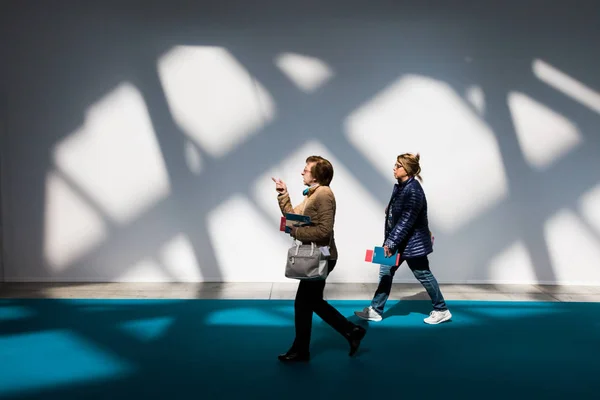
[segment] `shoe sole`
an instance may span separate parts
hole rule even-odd
[[[357,312],[354,312],[355,315],[360,318],[367,321],[378,322],[382,320],[384,318],[381,318],[377,319],[364,316]]]
[[[451,320],[452,316],[453,315],[450,315],[437,322],[429,322],[424,320],[425,323],[427,324],[434,325],[438,324]]]

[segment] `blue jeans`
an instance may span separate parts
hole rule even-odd
[[[406,261],[413,274],[426,290],[432,302],[434,310],[439,311],[447,310],[447,306],[440,289],[437,281],[429,269],[429,262],[427,256],[423,256],[404,260],[402,258],[398,266],[390,266],[380,265],[379,284],[371,303],[371,307],[379,314],[383,314],[384,308],[390,294],[394,275],[401,264]]]

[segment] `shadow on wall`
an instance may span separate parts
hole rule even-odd
[[[138,7],[102,2],[61,7],[21,2],[6,6],[4,31],[7,41],[6,89],[8,124],[6,160],[6,280],[195,281],[282,281],[283,256],[290,241],[277,232],[278,213],[270,175],[286,179],[296,200],[300,199],[299,175],[306,155],[317,152],[333,159],[336,169],[335,190],[338,201],[336,236],[345,267],[331,281],[375,281],[378,275],[361,261],[364,249],[381,242],[383,211],[392,186],[391,169],[397,152],[421,151],[432,228],[436,236],[435,269],[441,282],[600,283],[600,216],[599,136],[600,100],[596,53],[600,14],[594,2],[580,2],[577,8],[534,1],[484,8],[473,3],[416,5],[409,2],[379,5],[351,2],[295,6],[236,2],[223,6],[150,2]],[[412,279],[405,270],[396,279]]]

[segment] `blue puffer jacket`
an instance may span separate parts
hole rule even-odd
[[[421,184],[412,177],[405,182],[396,184],[386,211],[385,240],[383,245],[388,247],[392,252],[398,250],[403,258],[412,258],[426,255],[431,253],[433,249],[430,231],[428,226],[427,207],[427,201]]]

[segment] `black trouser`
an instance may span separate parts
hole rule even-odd
[[[293,347],[296,351],[303,352],[308,352],[310,344],[313,312],[347,339],[354,324],[349,321],[336,309],[324,300],[323,296],[326,280],[316,280],[314,281],[300,281],[296,295],[294,306],[295,312],[295,328],[296,336]],[[329,274],[334,268],[337,260],[329,260],[328,264]]]

